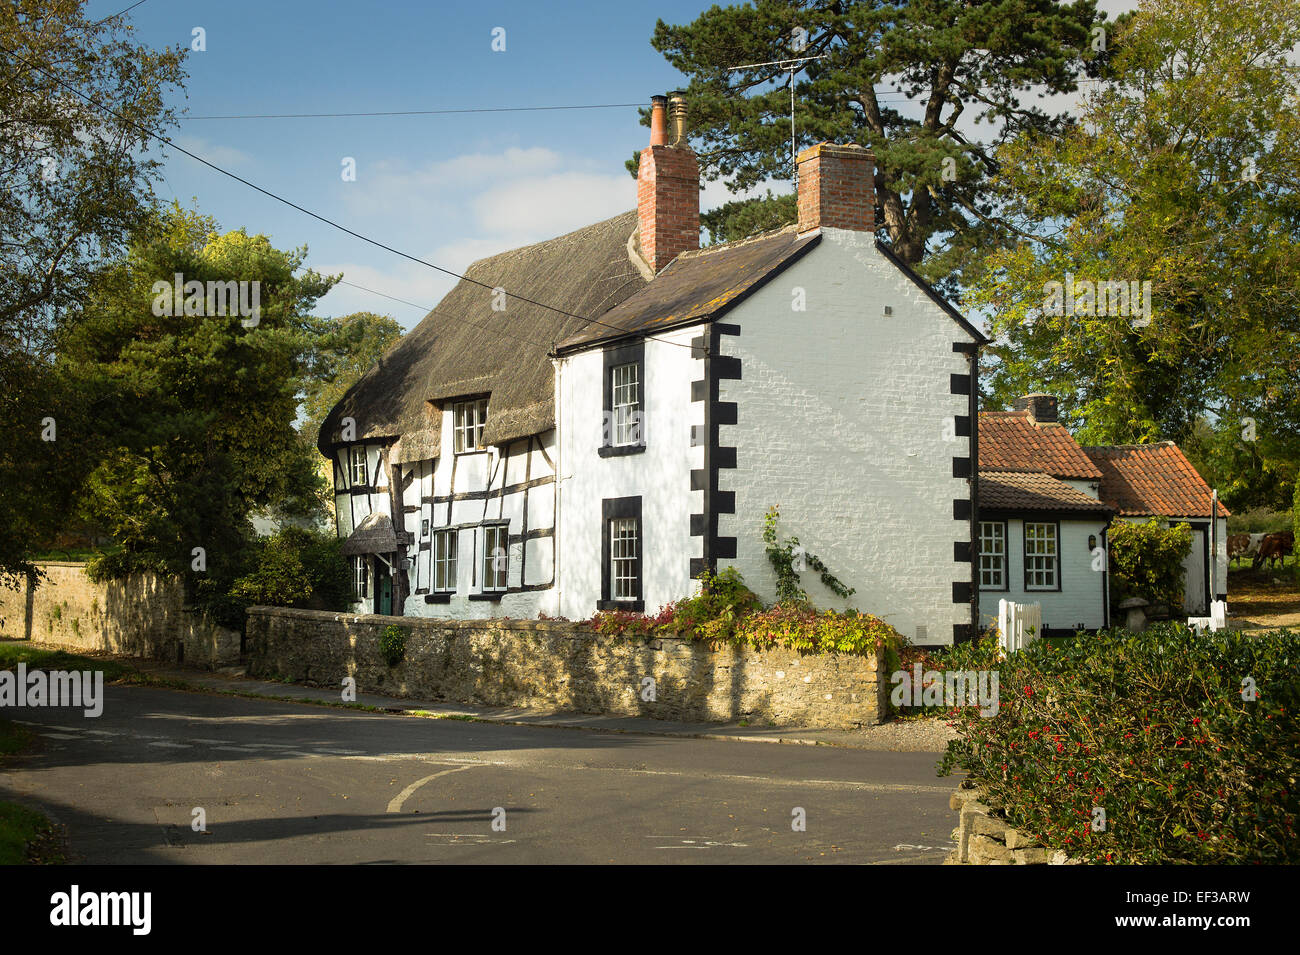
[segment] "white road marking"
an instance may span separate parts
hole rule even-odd
[[[155,747],[176,749],[185,748],[190,748],[189,744],[166,741],[155,741],[148,744],[150,746]]]
[[[388,804],[387,813],[400,813],[402,804],[420,787],[434,779],[473,768],[473,764],[459,766],[432,774],[414,782],[408,786]]]

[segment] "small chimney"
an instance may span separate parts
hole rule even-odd
[[[798,155],[796,162],[798,177],[798,231],[802,233],[824,227],[875,233],[874,157],[871,151],[859,145],[839,145],[823,142],[809,148]]]
[[[642,256],[656,274],[666,266],[681,252],[699,247],[699,171],[697,159],[689,146],[686,123],[686,102],[682,93],[674,92],[670,101],[664,96],[652,96],[650,145],[640,153],[638,179],[639,244]],[[671,117],[666,116],[665,104],[670,105]],[[667,118],[671,118],[671,129],[667,129]]]
[[[1030,420],[1037,424],[1058,422],[1057,397],[1041,393],[1032,393],[1015,400],[1013,406],[1014,411],[1027,411]]]

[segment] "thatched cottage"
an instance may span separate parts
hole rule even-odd
[[[650,145],[641,152],[636,209],[557,238],[475,262],[461,282],[342,399],[323,425],[318,447],[334,464],[338,529],[354,566],[358,611],[411,615],[585,618],[601,607],[652,611],[693,591],[702,570],[735,566],[753,588],[771,599],[775,581],[762,541],[764,514],[779,504],[782,534],[793,535],[856,592],[848,603],[883,617],[916,642],[942,644],[968,637],[978,617],[972,556],[975,529],[977,348],[983,335],[875,239],[874,162],[868,149],[822,143],[798,156],[799,223],[774,233],[699,249],[699,169],[685,137],[685,103],[654,97]],[[802,583],[822,606],[845,605],[809,572]]]

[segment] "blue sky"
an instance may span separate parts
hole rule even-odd
[[[649,43],[656,19],[687,23],[712,3],[664,0],[649,4],[613,2],[494,3],[314,0],[148,0],[128,14],[138,43],[191,46],[194,28],[204,29],[206,50],[189,53],[185,94],[175,102],[193,117],[231,114],[416,110],[645,102],[685,81]],[[179,144],[279,195],[420,258],[459,272],[477,258],[569,231],[634,207],[636,186],[622,165],[649,137],[633,106],[610,109],[430,116],[235,120],[184,119],[171,135]],[[278,248],[308,246],[310,267],[422,305],[418,310],[341,284],[320,302],[317,313],[341,315],[362,309],[387,313],[409,328],[452,286],[455,280],[358,241],[173,152],[156,192],[215,216],[222,226],[267,234]],[[128,0],[91,0],[88,17],[108,16],[128,5]],[[701,197],[705,210],[732,197],[716,182]],[[356,179],[346,183],[341,176],[345,156],[356,160]],[[493,29],[505,29],[505,52],[493,51]],[[1130,3],[1106,0],[1103,9],[1127,8]]]

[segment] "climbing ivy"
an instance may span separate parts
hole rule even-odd
[[[763,537],[767,557],[777,577],[777,603],[809,604],[810,598],[800,585],[799,571],[806,567],[818,572],[822,583],[842,599],[846,599],[856,592],[834,576],[817,556],[806,551],[795,536],[781,542],[778,535],[779,505],[774,505],[767,512],[764,519]]]

